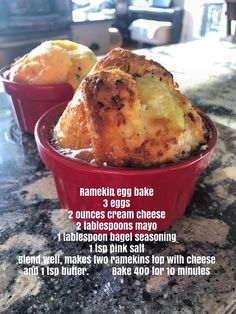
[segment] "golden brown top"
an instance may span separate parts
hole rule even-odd
[[[100,164],[106,162],[110,165],[117,166],[133,165],[138,166],[147,166],[176,161],[188,155],[202,143],[204,143],[204,134],[205,130],[200,117],[186,96],[180,93],[171,73],[158,63],[124,49],[118,48],[113,50],[104,58],[97,63],[91,74],[84,79],[74,98],[67,108],[55,129],[56,138],[61,146],[73,149],[79,149],[88,146],[93,147],[95,160]]]
[[[55,40],[53,41],[48,41],[44,42],[29,53],[19,59],[11,66],[9,74],[10,80],[18,82],[22,82],[32,84],[55,84],[69,82],[75,90],[82,80],[89,72],[96,62],[96,57],[92,51],[88,47],[66,40]]]

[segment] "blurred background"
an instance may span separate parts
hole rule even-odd
[[[0,0],[0,67],[13,62],[15,58],[28,52],[43,41],[54,39],[69,39],[88,46],[98,55],[105,54],[112,48],[121,46],[130,49],[153,46],[166,45],[194,40],[204,37],[214,37],[218,39],[225,39],[234,41],[235,36],[236,0],[200,0],[196,1],[190,0],[95,0],[90,1],[86,0]]]

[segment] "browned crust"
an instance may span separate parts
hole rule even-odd
[[[87,125],[87,120],[85,116],[84,107],[83,103],[80,101],[75,105],[73,101],[68,104],[55,129],[54,130],[55,137],[60,147],[64,148],[77,149],[86,148],[91,147],[91,140],[89,132]]]
[[[184,130],[175,125],[166,118],[150,119],[148,126],[142,124],[142,118],[140,115],[140,101],[135,81],[132,76],[120,70],[108,69],[93,74],[87,77],[83,83],[81,88],[86,116],[89,122],[89,127],[96,160],[100,164],[104,162],[114,166],[124,166],[129,164],[147,166],[177,160],[178,156],[176,151],[176,147],[179,137],[183,134]],[[140,128],[131,124],[135,119],[142,127]],[[195,111],[189,115],[196,115]],[[190,119],[188,114],[185,119]],[[195,129],[200,129],[198,124]],[[152,132],[147,131],[147,126],[150,131]]]
[[[88,120],[92,142],[94,149],[96,161],[100,163],[105,161],[114,165],[123,165],[130,157],[130,147],[139,145],[134,142],[138,141],[135,137],[135,131],[129,137],[125,137],[120,130],[128,124],[129,112],[135,112],[135,108],[138,97],[136,89],[136,84],[131,75],[125,73],[119,70],[111,70],[104,70],[89,76],[83,82],[81,89],[85,108],[86,116]]]
[[[177,83],[173,80],[173,76],[167,69],[157,62],[152,60],[148,60],[145,56],[136,54],[128,50],[120,48],[115,48],[109,52],[106,56],[97,63],[94,69],[94,72],[106,69],[118,68],[125,72],[130,74],[135,77],[139,76],[143,76],[145,74],[150,73],[159,76],[161,80],[169,86],[174,88],[178,87]]]
[[[95,160],[99,165],[106,161],[109,165],[118,166],[134,165],[147,166],[176,161],[186,153],[188,153],[204,140],[204,128],[200,117],[194,108],[192,108],[188,98],[179,91],[171,73],[158,63],[124,49],[118,48],[113,50],[104,58],[97,63],[92,73],[84,79],[71,104],[67,107],[56,128],[66,136],[59,138],[59,144],[63,147],[68,147],[74,149],[93,147]],[[184,114],[184,128],[179,127],[167,118],[158,118],[152,117],[145,120],[142,115],[140,96],[135,79],[146,74],[156,75],[167,86],[178,102]],[[179,144],[179,139],[187,133],[195,140],[192,148],[188,138],[184,144]]]

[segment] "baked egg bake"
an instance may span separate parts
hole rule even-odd
[[[20,58],[13,64],[11,66],[9,73],[9,79],[12,81],[33,84],[52,84],[67,83],[71,84],[74,89],[78,87],[83,78],[87,75],[96,62],[96,56],[88,47],[68,40],[54,40],[52,41],[46,41],[24,56]]]
[[[180,92],[178,85],[173,79],[173,75],[160,64],[123,48],[116,48],[98,62],[90,73],[83,80],[54,129],[54,137],[59,147],[74,150],[79,150],[88,148],[92,149],[94,159],[96,164],[101,165],[105,163],[110,166],[142,166],[146,167],[178,161],[189,156],[206,142],[206,129],[199,115],[187,97]]]

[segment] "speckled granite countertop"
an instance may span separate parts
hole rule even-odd
[[[178,244],[164,243],[146,243],[146,254],[155,254],[170,255],[175,253],[185,255],[214,255],[217,263],[211,267],[211,275],[202,277],[188,276],[167,276],[164,272],[163,276],[111,276],[110,266],[90,266],[88,276],[65,276],[53,277],[37,275],[24,276],[21,267],[16,264],[18,255],[57,254],[88,254],[88,243],[58,242],[56,236],[58,232],[74,230],[74,224],[66,219],[64,211],[60,207],[51,175],[45,168],[38,155],[33,136],[22,133],[15,124],[11,115],[7,98],[4,94],[0,94],[0,200],[1,204],[0,215],[0,313],[121,313],[150,314],[154,313],[169,314],[175,313],[192,314],[212,314],[233,313],[236,307],[236,256],[235,252],[236,234],[236,72],[236,45],[228,43],[211,43],[205,41],[186,44],[142,50],[147,56],[157,60],[172,71],[181,88],[193,101],[197,105],[214,119],[219,133],[218,145],[210,166],[200,177],[191,202],[183,219],[174,224],[171,230],[177,232]]]

